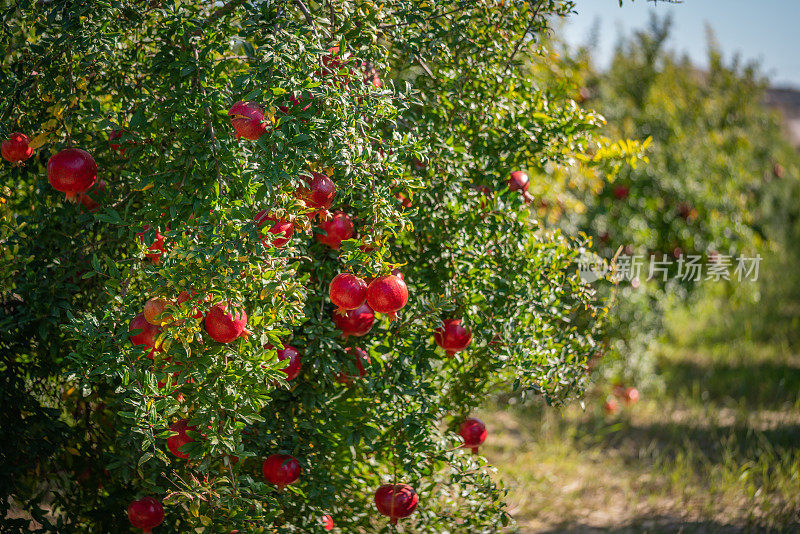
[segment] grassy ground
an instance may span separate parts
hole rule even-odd
[[[588,399],[585,412],[577,405],[560,411],[537,405],[498,408],[485,416],[492,442],[483,450],[509,489],[510,508],[522,532],[751,532],[777,531],[800,532],[800,356],[778,349],[730,343],[716,347],[663,349],[658,365],[666,386],[659,391],[642,391],[641,401],[610,416],[601,407],[609,388]]]

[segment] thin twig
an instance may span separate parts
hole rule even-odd
[[[434,74],[433,73],[426,63],[416,54],[413,55],[414,58],[420,65],[423,69],[431,78],[435,78]]]
[[[297,5],[304,15],[308,25],[311,26],[316,37],[317,31],[315,26],[313,17],[306,6],[302,0],[294,0],[294,3]]]
[[[539,0],[534,11],[530,21],[516,45],[511,55],[508,59],[505,68],[502,70],[506,71],[508,70],[514,58],[518,52],[528,34],[533,27],[536,22],[537,17],[541,8],[543,4],[543,0]]]
[[[426,20],[426,22],[452,14],[463,10],[471,6],[471,3],[467,3],[459,8],[454,9],[448,12],[435,15]],[[380,30],[390,29],[396,27],[412,24],[412,21],[403,21],[405,22],[391,24],[379,25],[378,28]]]
[[[238,7],[246,1],[244,0],[230,0],[219,9],[212,14],[207,20],[204,25],[208,25],[214,22],[223,16],[232,11],[237,7]]]

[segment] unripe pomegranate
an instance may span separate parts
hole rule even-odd
[[[188,419],[183,419],[170,425],[170,431],[174,432],[175,434],[166,439],[167,445],[171,453],[181,459],[188,460],[189,454],[180,450],[182,446],[195,441],[187,435],[187,430],[196,431],[196,426],[188,426]]]
[[[10,134],[9,139],[0,142],[0,152],[3,158],[12,163],[22,162],[32,156],[33,149],[29,146],[30,140],[27,135],[17,132]]]
[[[478,454],[479,446],[484,443],[487,436],[487,431],[485,425],[480,419],[474,418],[469,418],[462,422],[459,429],[459,433],[464,441],[463,447],[472,449],[473,454]]]
[[[143,529],[143,534],[149,534],[153,528],[161,524],[164,519],[164,510],[160,501],[152,497],[148,496],[130,503],[127,510],[130,523],[134,527]]]
[[[154,232],[154,242],[147,248],[149,252],[144,255],[153,263],[156,264],[160,263],[162,254],[165,252],[164,243],[165,245],[165,238],[160,233],[159,229],[157,227]],[[144,237],[152,226],[149,225],[145,225],[142,232],[137,233],[136,235],[143,246],[146,245]]]
[[[296,193],[299,198],[304,201],[307,206],[315,210],[310,216],[319,215],[324,219],[328,216],[327,209],[331,207],[336,194],[336,187],[334,183],[327,175],[317,172],[311,171],[311,177],[301,176],[306,185],[302,185],[297,188]]]
[[[289,381],[293,380],[299,375],[302,366],[301,355],[297,349],[293,346],[284,344],[284,348],[276,350],[279,361],[289,360],[287,366],[281,369],[287,376],[286,380]],[[270,344],[264,348],[273,348]]]
[[[334,527],[334,523],[332,517],[328,514],[326,514],[322,516],[322,520],[323,528],[327,531],[331,531]]]
[[[340,248],[342,241],[352,238],[354,233],[353,231],[354,227],[352,221],[348,215],[341,211],[336,211],[330,220],[324,221],[320,224],[320,228],[326,234],[315,234],[315,238],[320,242],[336,250]]]
[[[349,386],[352,382],[353,379],[362,378],[366,373],[364,365],[369,365],[371,361],[367,353],[363,350],[359,348],[353,348],[349,347],[344,349],[346,353],[353,355],[355,352],[355,356],[353,359],[355,365],[358,373],[357,375],[351,375],[344,371],[340,372],[336,377],[336,381]]]
[[[355,309],[341,313],[334,312],[332,316],[334,323],[342,332],[345,337],[352,335],[360,337],[367,334],[372,328],[374,321],[374,311],[365,303]]]
[[[332,280],[329,287],[329,295],[332,302],[338,307],[337,312],[342,313],[347,310],[353,310],[363,305],[367,296],[367,285],[364,280],[352,274],[346,273],[341,273]]]
[[[419,498],[415,491],[407,484],[387,484],[380,487],[376,490],[374,498],[376,506],[380,514],[389,517],[392,524],[397,524],[397,520],[411,515],[418,505]]]
[[[243,309],[235,305],[233,314],[227,312],[227,304],[223,303],[216,303],[209,311],[206,315],[204,322],[205,329],[211,338],[220,343],[229,343],[241,336],[246,335],[247,315]]]
[[[260,239],[263,245],[268,248],[273,245],[278,248],[284,246],[291,238],[294,230],[293,225],[290,221],[284,220],[268,215],[266,210],[261,210],[255,215],[254,219],[258,224],[259,228],[272,222],[272,226],[267,231],[275,236],[283,236],[273,238],[271,243],[269,237],[261,237]]]
[[[389,274],[377,278],[370,283],[366,293],[367,304],[376,312],[389,314],[389,320],[396,320],[397,316],[396,312],[403,308],[408,301],[408,289],[402,278]]]
[[[49,158],[47,165],[47,173],[50,184],[57,190],[65,193],[68,201],[75,202],[78,194],[86,191],[96,183],[97,167],[96,162],[88,152],[77,148],[68,148],[62,150]]]
[[[171,322],[172,322],[172,316],[168,315],[164,316],[163,314],[167,306],[171,304],[169,300],[161,297],[154,297],[147,301],[144,306],[143,314],[148,323],[157,326],[163,326]]]
[[[286,486],[291,484],[297,480],[301,473],[301,467],[297,459],[289,455],[281,454],[273,454],[266,459],[262,466],[262,472],[267,481],[275,485],[281,490]]]
[[[243,137],[250,140],[257,140],[266,133],[267,129],[264,119],[264,115],[263,111],[259,105],[253,102],[237,101],[230,109],[228,114],[231,119],[231,124],[235,131],[237,137]]]
[[[526,192],[529,187],[529,178],[526,172],[520,171],[515,171],[510,174],[508,181],[508,186],[510,191],[521,191]]]
[[[453,356],[457,352],[465,350],[471,342],[472,336],[470,329],[462,326],[460,319],[451,319],[444,321],[443,327],[436,330],[434,334],[434,338],[437,345],[444,349],[448,355]]]
[[[129,331],[138,330],[142,331],[137,334],[133,334],[129,336],[130,340],[134,346],[143,345],[151,349],[147,355],[148,358],[153,358],[153,352],[161,352],[161,346],[156,341],[161,332],[160,328],[149,323],[145,318],[144,313],[140,313],[129,323]]]
[[[106,191],[107,185],[105,180],[99,179],[95,185],[86,192],[80,193],[78,195],[78,200],[88,211],[93,212],[97,211],[101,205],[97,202],[97,198],[103,196]]]

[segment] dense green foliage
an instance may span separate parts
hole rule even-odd
[[[389,522],[375,511],[371,495],[383,482],[409,482],[421,497],[419,509],[400,528],[415,532],[493,532],[508,521],[501,496],[482,460],[458,450],[457,424],[490,393],[501,388],[537,392],[554,404],[581,393],[604,311],[575,273],[583,244],[538,226],[522,196],[505,188],[509,171],[527,168],[534,183],[580,159],[596,177],[615,172],[639,147],[610,145],[592,135],[601,120],[573,103],[564,87],[541,87],[519,65],[540,62],[538,41],[548,18],[569,12],[570,1],[347,1],[316,3],[233,0],[224,5],[177,1],[57,1],[41,5],[24,0],[4,9],[1,133],[26,132],[34,140],[35,154],[21,165],[4,164],[0,337],[3,415],[0,516],[9,528],[27,528],[29,519],[9,519],[21,511],[37,519],[42,531],[119,532],[127,528],[126,505],[146,494],[164,501],[167,517],[159,532],[322,532],[321,515],[330,514],[341,531],[387,531]],[[395,323],[380,315],[369,335],[343,340],[331,320],[328,284],[337,273],[348,271],[369,278],[400,267],[412,296]],[[67,146],[91,152],[106,186],[95,212],[67,201],[45,181],[47,158]],[[333,209],[346,211],[355,223],[356,235],[335,252],[313,238],[320,224],[297,190],[311,170],[325,171],[338,187]],[[197,292],[188,303],[168,308],[175,321],[165,326],[153,360],[129,341],[128,324],[150,297],[172,298],[189,289]],[[251,335],[223,345],[210,339],[192,311],[217,302],[243,307]],[[235,138],[227,113],[237,100],[255,101],[274,118],[258,142]],[[297,483],[279,492],[261,476],[261,461],[277,451],[298,457],[303,471]],[[470,348],[448,359],[431,338],[442,319],[461,317],[474,333]],[[292,222],[295,236],[285,247],[261,246],[259,238],[272,236],[252,222],[259,209]],[[187,463],[171,455],[165,445],[169,424],[184,417],[197,427]],[[273,347],[292,344],[303,354],[301,375],[288,383]],[[355,373],[348,346],[369,351],[366,375],[348,387],[334,380],[343,368]],[[157,229],[166,241],[158,264],[145,256]],[[384,86],[364,83],[364,68],[375,66]],[[118,151],[108,143],[111,130],[122,130]]]

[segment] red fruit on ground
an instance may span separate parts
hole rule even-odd
[[[150,324],[145,318],[144,313],[140,313],[129,323],[129,331],[137,330],[141,330],[141,332],[129,336],[131,342],[134,346],[143,345],[151,349],[146,356],[153,359],[153,352],[161,352],[160,343],[157,347],[156,340],[162,331],[160,327]]]
[[[127,511],[129,520],[133,527],[139,528],[143,529],[144,534],[150,533],[153,528],[161,524],[164,519],[164,510],[160,501],[152,497],[144,497],[130,503]]]
[[[4,159],[12,163],[22,162],[32,156],[33,150],[29,145],[30,141],[27,135],[17,132],[10,134],[9,139],[0,142],[0,153]]]
[[[337,312],[343,312],[347,310],[353,310],[361,306],[365,301],[367,297],[367,285],[364,280],[354,275],[347,273],[341,273],[332,280],[329,286],[329,295],[331,300],[337,307]]]
[[[336,381],[346,385],[350,385],[353,379],[362,378],[366,373],[365,364],[369,365],[371,361],[367,353],[363,350],[359,348],[353,348],[349,347],[345,348],[345,352],[352,355],[355,353],[354,361],[358,374],[356,375],[351,375],[344,371],[340,372],[336,377]]]
[[[479,447],[486,440],[487,432],[485,425],[480,419],[474,418],[469,418],[462,422],[459,429],[459,433],[464,441],[463,447],[472,449],[473,454],[478,454]]]
[[[156,264],[160,263],[162,254],[165,252],[165,238],[160,233],[159,229],[157,227],[154,232],[154,240],[147,250],[151,252],[146,253],[145,255],[152,263]],[[136,235],[143,246],[146,245],[144,237],[147,234],[151,227],[150,225],[145,225],[142,232],[137,233]]]
[[[263,111],[259,105],[253,102],[237,101],[230,109],[228,114],[231,119],[231,124],[235,131],[237,137],[243,137],[250,140],[257,140],[266,133],[267,129],[264,119],[264,115]]]
[[[342,241],[352,238],[354,234],[354,226],[349,216],[345,213],[341,211],[333,212],[332,218],[322,222],[319,226],[326,234],[319,233],[315,234],[315,238],[320,242],[336,250],[340,248]]]
[[[298,350],[293,346],[284,344],[284,348],[276,350],[279,361],[288,360],[288,365],[281,369],[287,376],[286,380],[289,381],[294,380],[299,374],[301,370],[302,364],[301,360],[302,356]],[[266,348],[272,348],[269,344]]]
[[[246,332],[247,318],[246,312],[241,308],[234,306],[233,314],[227,311],[227,304],[223,303],[218,303],[211,307],[204,320],[204,327],[209,336],[216,341],[222,343],[229,343],[240,337]]]
[[[311,177],[302,176],[305,184],[298,187],[296,191],[297,197],[304,201],[307,207],[316,210],[310,216],[321,215],[323,219],[327,218],[328,213],[327,211],[331,206],[336,195],[336,187],[331,178],[322,173],[311,171]]]
[[[416,508],[419,502],[419,498],[415,491],[408,484],[388,484],[380,487],[376,490],[374,498],[376,506],[380,514],[389,517],[392,524],[396,524],[398,519],[408,517]]]
[[[397,318],[396,312],[403,308],[408,301],[408,289],[403,279],[392,274],[388,274],[377,278],[370,283],[366,293],[367,304],[375,311],[381,313],[387,313],[391,321]]]
[[[462,326],[460,319],[450,319],[445,321],[443,327],[436,330],[434,334],[435,341],[438,346],[442,348],[451,356],[458,352],[465,350],[471,342],[472,336],[470,329]]]
[[[281,490],[286,486],[296,481],[299,477],[301,473],[301,468],[297,459],[289,455],[281,454],[273,454],[264,461],[262,467],[262,472],[267,481],[275,485]]]
[[[170,430],[176,434],[166,439],[168,447],[172,454],[184,460],[188,460],[189,454],[181,450],[182,446],[195,441],[187,435],[187,430],[196,431],[196,427],[188,425],[188,419],[183,419],[170,425]]]
[[[95,184],[97,177],[97,165],[92,156],[86,151],[76,148],[68,148],[62,150],[49,158],[47,165],[47,174],[50,184],[57,190],[65,193],[68,201],[75,202],[78,194],[86,191]]]
[[[268,237],[262,236],[260,239],[263,245],[268,248],[271,246],[280,247],[284,246],[292,237],[294,228],[291,222],[286,220],[278,219],[274,216],[268,215],[266,210],[261,210],[255,215],[254,219],[258,224],[259,228],[271,223],[272,225],[267,231],[275,236],[283,236],[273,238],[271,244]]]
[[[520,171],[515,171],[510,174],[508,181],[508,186],[510,191],[521,191],[526,192],[529,187],[529,178],[526,172]]]
[[[358,308],[341,313],[334,312],[332,316],[334,324],[340,329],[345,337],[352,335],[360,337],[367,334],[371,329],[373,325],[375,316],[373,310],[365,303],[358,307]]]

